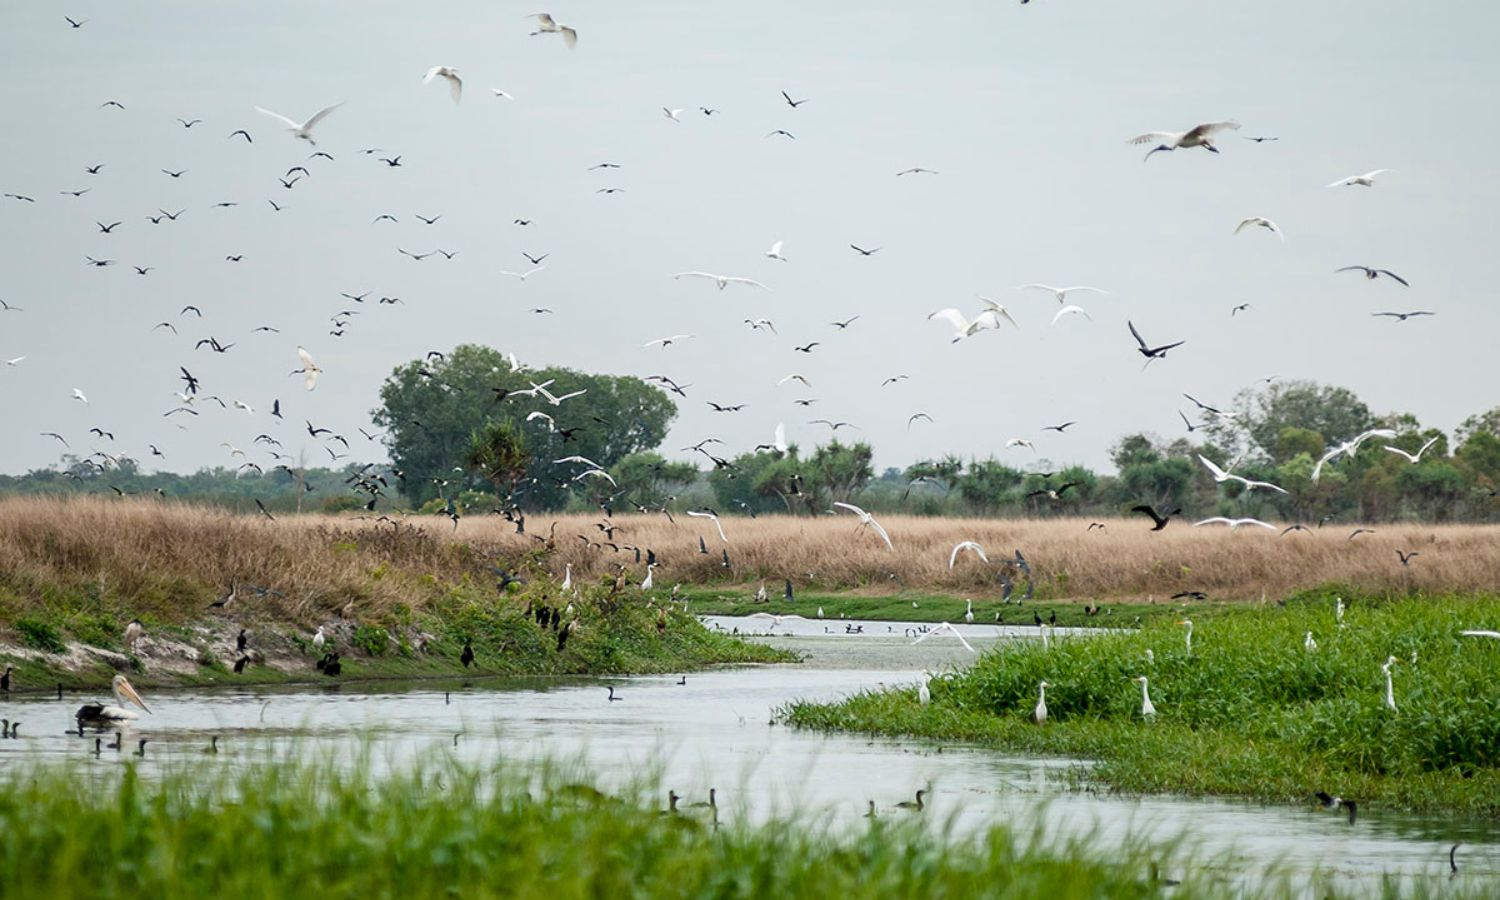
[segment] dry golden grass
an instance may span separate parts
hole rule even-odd
[[[1182,590],[1201,590],[1218,599],[1259,599],[1331,582],[1374,593],[1500,592],[1500,527],[1467,525],[1384,525],[1351,541],[1347,524],[1281,537],[1258,528],[1195,527],[1177,522],[1155,534],[1143,518],[1106,520],[1106,529],[1089,532],[1085,519],[1005,520],[945,519],[893,516],[882,519],[896,545],[893,553],[851,516],[723,518],[730,543],[722,544],[711,520],[618,514],[612,519],[614,544],[657,552],[657,585],[795,581],[799,586],[882,591],[908,590],[990,597],[998,595],[994,564],[986,566],[967,553],[950,572],[949,553],[958,540],[979,540],[996,564],[1020,548],[1033,568],[1039,593],[1050,598],[1160,598]],[[465,517],[456,530],[442,517],[411,517],[396,525],[365,519],[311,515],[269,521],[185,504],[93,498],[28,497],[0,500],[0,587],[16,602],[44,602],[48,592],[61,589],[130,598],[137,608],[171,620],[193,615],[232,580],[271,588],[284,596],[267,599],[267,614],[302,620],[326,615],[354,599],[362,616],[416,607],[466,578],[486,579],[489,564],[513,565],[551,531],[557,547],[545,563],[559,577],[570,562],[576,579],[598,577],[625,563],[637,580],[646,573],[630,551],[605,547],[600,516],[533,514],[525,536],[499,517]],[[1396,550],[1420,553],[1404,568]],[[720,549],[728,549],[731,568],[722,567]],[[698,552],[701,535],[710,553]]]

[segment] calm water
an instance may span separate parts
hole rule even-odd
[[[871,799],[882,816],[902,815],[893,805],[929,787],[927,817],[965,834],[999,822],[1041,822],[1051,835],[1088,835],[1107,846],[1128,838],[1189,839],[1206,859],[1229,860],[1233,871],[1252,873],[1274,864],[1298,873],[1331,872],[1339,884],[1369,886],[1383,873],[1447,875],[1447,846],[1461,841],[1460,864],[1465,875],[1500,874],[1500,829],[1491,824],[1363,811],[1353,829],[1335,812],[1186,798],[1126,798],[1068,787],[1062,772],[1078,762],[1016,758],[965,746],[805,733],[770,724],[772,709],[795,698],[826,700],[885,685],[913,684],[921,673],[963,664],[974,656],[951,636],[933,636],[916,645],[902,633],[910,624],[865,622],[863,634],[844,634],[844,623],[786,620],[767,641],[802,652],[810,660],[801,666],[762,667],[678,676],[563,680],[484,679],[404,685],[331,683],[310,688],[147,692],[153,715],[143,715],[126,735],[126,750],[93,757],[94,739],[66,731],[85,696],[22,698],[0,703],[0,715],[22,721],[22,739],[0,742],[0,767],[26,760],[73,760],[102,768],[133,759],[134,739],[149,738],[142,772],[193,765],[233,765],[285,752],[350,754],[367,745],[379,770],[399,769],[440,752],[468,761],[577,761],[606,789],[652,775],[690,800],[701,800],[716,786],[722,820],[760,820],[794,812],[817,821],[860,823]],[[1035,636],[1036,630],[977,625],[960,629],[978,650],[1000,639]],[[714,619],[709,624],[742,631],[767,631],[766,619]],[[220,735],[222,752],[212,758],[202,753],[212,735]],[[606,685],[615,686],[619,702],[608,701]]]

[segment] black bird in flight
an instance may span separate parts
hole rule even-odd
[[[180,118],[176,119],[183,125],[185,129],[189,129],[195,125],[200,123],[204,120],[198,119],[187,120]]]
[[[1150,347],[1135,328],[1132,321],[1127,320],[1129,329],[1139,345],[1138,350],[1147,360],[1147,365],[1151,360],[1164,358],[1169,350],[1182,345],[1186,341],[1180,341],[1155,347]]]
[[[1053,430],[1062,433],[1068,428],[1076,424],[1076,421],[1069,421],[1059,425],[1051,426],[1045,426],[1040,430]]]
[[[1131,511],[1145,514],[1151,517],[1155,524],[1151,531],[1160,531],[1167,527],[1171,517],[1180,514],[1182,510],[1180,508],[1174,509],[1164,515],[1158,514],[1154,508],[1148,505],[1143,505],[1132,506]]]
[[[233,132],[229,135],[229,140],[237,136],[241,136],[245,139],[247,143],[253,143],[253,139],[249,133],[246,130],[240,129]]]
[[[1359,265],[1340,267],[1336,272],[1353,271],[1362,271],[1368,280],[1375,280],[1378,276],[1383,275],[1396,281],[1402,285],[1409,287],[1409,283],[1403,278],[1388,270]]]
[[[793,100],[786,91],[782,91],[781,94],[785,100],[786,103],[794,109],[807,102],[808,102],[808,97],[801,100]]]
[[[1372,317],[1390,317],[1395,318],[1401,321],[1405,321],[1409,318],[1423,316],[1434,316],[1435,313],[1428,311],[1414,311],[1405,313],[1393,312],[1381,312],[1372,314]]]
[[[868,257],[878,252],[881,248],[879,247],[867,250],[857,245],[849,244],[850,248],[854,250],[864,257]]]

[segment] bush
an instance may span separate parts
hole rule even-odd
[[[23,645],[36,650],[53,653],[65,652],[66,646],[57,627],[43,620],[31,617],[23,617],[16,620],[13,627],[20,637]]]
[[[359,626],[355,631],[352,638],[353,645],[369,656],[378,656],[383,654],[389,645],[389,634],[384,628],[372,626]]]

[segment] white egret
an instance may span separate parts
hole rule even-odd
[[[680,122],[679,116],[685,110],[681,108],[674,108],[662,107],[662,111],[666,117],[675,122]]]
[[[293,370],[292,374],[303,374],[306,391],[310,391],[315,388],[318,378],[323,371],[315,362],[303,347],[297,346],[297,353],[303,364],[299,370]]]
[[[974,620],[974,616],[971,599],[966,598],[966,611],[964,616],[966,624],[973,624]]]
[[[1147,153],[1145,160],[1157,152],[1196,147],[1202,147],[1214,153],[1220,153],[1213,143],[1213,135],[1222,130],[1240,128],[1240,124],[1233,121],[1200,124],[1184,132],[1151,132],[1136,136],[1127,142],[1131,144],[1156,144],[1154,148]]]
[[[1289,493],[1284,489],[1268,482],[1249,479],[1243,476],[1232,474],[1220,468],[1210,460],[1199,453],[1198,459],[1210,472],[1216,483],[1222,483],[1226,481],[1238,481],[1246,486],[1247,492],[1261,486],[1283,494]]]
[[[972,320],[967,319],[962,312],[955,308],[946,308],[934,312],[928,315],[928,320],[940,318],[952,324],[955,330],[951,341],[955,343],[965,338],[970,337],[986,329],[998,328],[999,323],[997,315],[990,310],[986,310],[982,312]]]
[[[887,532],[874,518],[871,514],[860,508],[851,504],[839,501],[835,501],[832,505],[851,511],[859,517],[859,524],[870,528],[876,532],[886,544],[889,550],[893,551],[894,547]]]
[[[913,647],[930,637],[940,634],[950,634],[958,639],[965,648],[974,653],[978,653],[951,623],[942,622],[912,642]]]
[[[572,589],[572,578],[571,563],[567,563],[565,566],[565,577],[560,587],[561,591],[566,593]]]
[[[1284,242],[1285,240],[1284,233],[1275,222],[1267,218],[1258,216],[1243,218],[1235,229],[1233,233],[1237,235],[1248,226],[1262,227],[1277,235]]]
[[[728,541],[718,516],[713,510],[700,511],[690,510],[686,514],[691,517],[696,517],[707,518],[713,521],[723,542],[727,544]]]
[[[1144,720],[1148,722],[1154,721],[1156,710],[1149,696],[1148,683],[1148,677],[1143,675],[1134,678],[1133,681],[1140,684],[1142,689],[1142,699],[1141,714]]]
[[[1185,635],[1185,645],[1187,654],[1191,656],[1192,648],[1193,622],[1189,619],[1177,621],[1177,624],[1185,626],[1186,630]]]
[[[1035,452],[1036,449],[1033,443],[1027,439],[1016,437],[1012,437],[1007,440],[1005,444],[1006,448],[1015,447],[1024,447]]]
[[[1068,305],[1059,309],[1050,323],[1054,326],[1064,317],[1071,314],[1081,314],[1087,319],[1091,320],[1091,316],[1082,307],[1075,305]]]
[[[703,278],[715,281],[720,290],[724,289],[730,284],[743,284],[769,290],[767,286],[756,280],[744,277],[726,276],[700,271],[674,273],[671,277],[675,280],[685,277]]]
[[[311,135],[311,131],[323,118],[336,109],[343,105],[344,100],[340,102],[324,108],[304,122],[300,123],[272,111],[259,107],[254,107],[258,112],[283,122],[296,138],[306,140],[312,145],[317,146]]]
[[[1399,448],[1389,445],[1385,445],[1383,449],[1399,455],[1405,458],[1410,462],[1414,464],[1419,462],[1423,454],[1439,440],[1439,436],[1434,436],[1422,445],[1414,455]]]
[[[456,104],[460,102],[462,91],[462,81],[456,69],[448,66],[439,65],[429,69],[423,80],[424,85],[429,84],[436,78],[440,77],[448,81],[452,100]]]
[[[315,651],[321,653],[327,640],[324,628],[320,624],[311,640],[312,645]]]
[[[578,37],[576,29],[569,26],[558,24],[549,13],[530,14],[522,18],[534,18],[538,20],[538,30],[531,33],[531,36],[547,33],[557,33],[561,35],[566,46],[570,49],[575,48]]]
[[[127,702],[132,703],[149,713],[152,712],[128,681],[124,675],[116,674],[110,683],[116,705],[86,704],[75,715],[75,719],[81,724],[104,725],[138,718],[137,713],[125,707]]]
[[[88,399],[81,389],[75,388],[71,390],[73,398],[85,404],[89,403]]]
[[[523,273],[514,272],[506,270],[501,270],[498,274],[516,278],[522,282],[526,281],[529,277],[545,269],[546,265],[540,265],[532,268]]]
[[[602,478],[608,481],[613,486],[618,487],[616,480],[607,472],[601,469],[588,469],[574,476],[571,481],[576,482],[581,481],[583,478],[590,477]]]
[[[27,358],[26,355],[14,358],[5,360],[6,367],[16,367]]]
[[[1344,186],[1362,186],[1369,187],[1373,186],[1376,178],[1383,174],[1396,172],[1396,170],[1385,168],[1381,168],[1357,175],[1350,176],[1331,182],[1326,186],[1330,188]]]
[[[132,620],[127,626],[123,635],[123,644],[129,652],[134,652],[135,645],[144,634],[144,628],[142,624],[139,620]]]
[[[949,567],[950,571],[953,569],[959,554],[964,551],[969,551],[974,553],[983,561],[987,564],[989,561],[983,547],[978,542],[971,540],[966,540],[960,542],[953,547],[950,556]]]
[[[810,381],[803,375],[796,373],[791,373],[779,380],[777,384],[778,387],[790,381],[796,381],[807,387],[811,387]]]
[[[1397,707],[1394,699],[1392,674],[1391,670],[1396,661],[1395,656],[1389,656],[1387,661],[1382,666],[1382,671],[1385,677],[1386,688],[1385,697],[1385,704],[1386,708],[1392,711],[1397,711]]]
[[[771,628],[781,625],[785,621],[795,619],[805,621],[805,617],[794,614],[776,614],[763,612],[751,613],[750,618],[763,618],[772,620]]]
[[[1342,628],[1345,609],[1345,605],[1341,597],[1336,597],[1335,613],[1336,623]]]
[[[640,588],[643,592],[651,590],[654,584],[654,573],[655,563],[648,563],[647,566],[648,571],[646,576],[640,584]]]
[[[1030,283],[1018,286],[1017,290],[1040,290],[1052,293],[1061,305],[1065,303],[1067,294],[1074,292],[1084,291],[1107,295],[1108,291],[1094,287],[1082,285],[1058,287],[1042,283]]]
[[[1330,462],[1343,455],[1353,455],[1364,441],[1374,438],[1380,438],[1386,440],[1394,440],[1398,434],[1392,429],[1378,428],[1368,430],[1343,443],[1324,454],[1315,465],[1311,478],[1314,483],[1319,480],[1321,469],[1325,463]]]
[[[1034,711],[1033,717],[1036,724],[1041,725],[1047,721],[1048,715],[1048,711],[1046,703],[1046,691],[1050,684],[1044,680],[1039,683],[1039,699]]]
[[[918,695],[919,704],[923,706],[929,705],[931,701],[931,694],[928,682],[927,673],[924,673],[923,679],[919,684]]]
[[[771,245],[770,249],[766,251],[764,255],[768,258],[785,262],[787,260],[781,253],[784,242],[782,240],[778,240]]]
[[[996,316],[1010,322],[1013,326],[1019,330],[1019,325],[1011,316],[1008,311],[1007,307],[990,298],[983,295],[978,295],[978,299],[987,306],[985,312],[991,313]]]
[[[1212,517],[1194,523],[1195,527],[1211,524],[1224,524],[1229,526],[1231,530],[1238,530],[1240,526],[1252,525],[1268,529],[1272,531],[1277,531],[1277,527],[1255,518],[1242,518]]]
[[[1318,645],[1311,631],[1307,631],[1305,635],[1304,644],[1305,651],[1309,653],[1314,653],[1318,650]]]
[[[659,345],[664,349],[671,344],[694,338],[695,336],[691,334],[675,334],[667,337],[650,340],[642,345],[643,348],[648,348]]]

